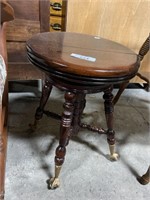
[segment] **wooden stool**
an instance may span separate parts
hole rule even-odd
[[[138,57],[134,52],[118,43],[102,38],[83,34],[59,32],[60,33],[44,33],[33,36],[27,43],[27,52],[29,60],[36,66],[43,71],[44,71],[46,76],[41,99],[40,104],[36,111],[34,127],[35,125],[36,127],[37,121],[41,119],[44,113],[53,117],[61,120],[60,129],[60,136],[59,145],[56,150],[55,163],[55,174],[54,178],[50,179],[49,184],[50,188],[55,188],[59,186],[59,181],[58,177],[66,154],[66,147],[68,144],[71,136],[78,133],[80,127],[90,129],[88,130],[96,131],[100,134],[106,134],[109,145],[111,159],[117,160],[118,155],[115,151],[115,132],[113,128],[113,96],[112,94],[113,84],[120,83],[129,80],[136,75],[139,65],[139,61]],[[97,93],[100,92],[104,92],[103,99],[104,97],[104,103],[107,126],[107,130],[106,130],[88,125],[81,122],[81,116],[86,103],[85,96],[89,93]],[[44,107],[48,99],[53,86],[65,91],[65,96],[64,111],[61,116],[57,114],[45,111],[44,112]]]

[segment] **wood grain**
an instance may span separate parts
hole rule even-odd
[[[16,19],[16,20],[11,22],[8,24],[7,33],[7,41],[27,41],[32,35],[40,32],[40,25],[39,21],[26,20],[20,19]]]
[[[113,40],[119,42],[137,52],[138,52],[141,46],[149,34],[150,30],[150,21],[148,17],[150,12],[150,0],[125,0],[127,1],[121,0],[88,0],[84,1],[78,0],[68,0],[67,24],[67,31],[85,33],[96,35]],[[140,69],[140,71],[146,72],[150,73],[150,64],[149,53],[145,57]]]
[[[68,74],[94,78],[97,78],[101,81],[104,77],[108,81],[113,78],[124,79],[134,76],[138,69],[138,64],[137,55],[132,51],[124,46],[112,41],[101,38],[96,38],[90,35],[74,33],[58,32],[56,33],[53,32],[49,33],[42,33],[34,36],[27,41],[27,46],[28,58],[36,64],[38,63],[38,67],[44,70],[51,72],[55,74],[56,71],[63,73],[68,73]],[[89,57],[95,58],[95,62],[91,62],[90,60],[71,57],[72,53]]]
[[[41,72],[34,68],[29,62],[26,56],[27,55],[26,50],[26,41],[35,34],[41,32],[45,32],[49,31],[49,15],[50,17],[49,8],[49,0],[29,0],[25,1],[19,0],[9,0],[8,2],[11,4],[14,10],[15,16],[15,20],[11,22],[8,26],[7,33],[7,38],[8,60],[8,76],[9,80],[30,80],[41,79]]]
[[[39,21],[39,0],[29,0],[25,1],[21,0],[8,0],[7,2],[12,6],[15,12],[15,19],[19,19],[34,20]]]

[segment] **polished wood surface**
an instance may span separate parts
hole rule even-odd
[[[70,33],[62,32],[60,33],[48,33],[38,34],[32,37],[27,43],[27,47],[29,52],[31,49],[31,54],[40,58],[44,65],[47,65],[46,70],[49,71],[54,70],[58,71],[77,75],[90,77],[103,78],[107,79],[109,77],[113,78],[117,78],[121,77],[126,79],[126,76],[130,77],[135,75],[138,69],[138,59],[136,54],[132,51],[126,47],[122,45],[109,40],[84,34]],[[72,57],[71,54],[73,53],[91,57],[96,58],[96,61],[94,62],[89,61]]]
[[[84,1],[78,0],[68,0],[67,21],[67,31],[72,32],[84,33],[86,34],[97,35],[120,43],[126,46],[134,51],[138,53],[139,50],[145,39],[148,35],[150,31],[149,27],[150,27],[149,13],[150,13],[150,0],[108,0],[88,0]],[[148,54],[143,61],[139,72],[144,73],[150,78],[150,60],[149,58],[150,54]],[[136,76],[131,82],[144,82]]]
[[[140,49],[138,55],[140,62],[140,66],[141,64],[141,63],[146,54],[149,52],[150,48],[150,36],[148,36],[143,44]],[[114,98],[113,103],[116,104],[120,97],[123,92],[128,85],[129,83],[129,81],[125,82],[121,84],[117,93]],[[144,77],[143,75],[138,72],[136,75],[142,79],[147,83],[143,88],[147,90],[148,91],[149,91],[150,83],[150,79],[149,81],[150,76],[149,78]]]

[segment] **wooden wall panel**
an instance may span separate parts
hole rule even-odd
[[[36,21],[19,19],[17,19],[15,20],[10,22],[7,27],[7,41],[19,41],[24,42],[22,41],[26,42],[29,38],[31,38],[32,35],[40,32],[40,23]]]
[[[68,0],[67,24],[67,31],[74,32],[85,33],[89,34],[96,35],[116,41],[121,43],[127,46],[136,52],[137,52],[144,41],[150,32],[150,18],[149,20],[150,13],[150,0]],[[141,67],[141,71],[150,73],[150,52],[145,58],[143,62]]]
[[[12,6],[15,11],[18,11],[16,12],[15,13],[15,18],[20,19],[32,20],[39,21],[39,0],[25,0],[27,1],[21,0],[7,0],[8,3]],[[23,8],[25,9],[20,9],[20,5]]]

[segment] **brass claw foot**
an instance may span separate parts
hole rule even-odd
[[[59,187],[60,185],[60,183],[59,178],[56,178],[54,177],[50,179],[49,182],[49,188],[51,189],[55,189]]]
[[[55,169],[55,177],[53,177],[49,180],[48,184],[48,188],[51,189],[55,189],[59,187],[60,186],[60,182],[58,177],[60,173],[61,167],[63,166],[57,166],[56,164]]]
[[[109,159],[112,161],[117,161],[119,157],[119,156],[115,151],[115,145],[109,145],[110,153]]]
[[[109,156],[109,157],[111,161],[117,161],[119,157],[120,156],[116,153],[114,153]]]

